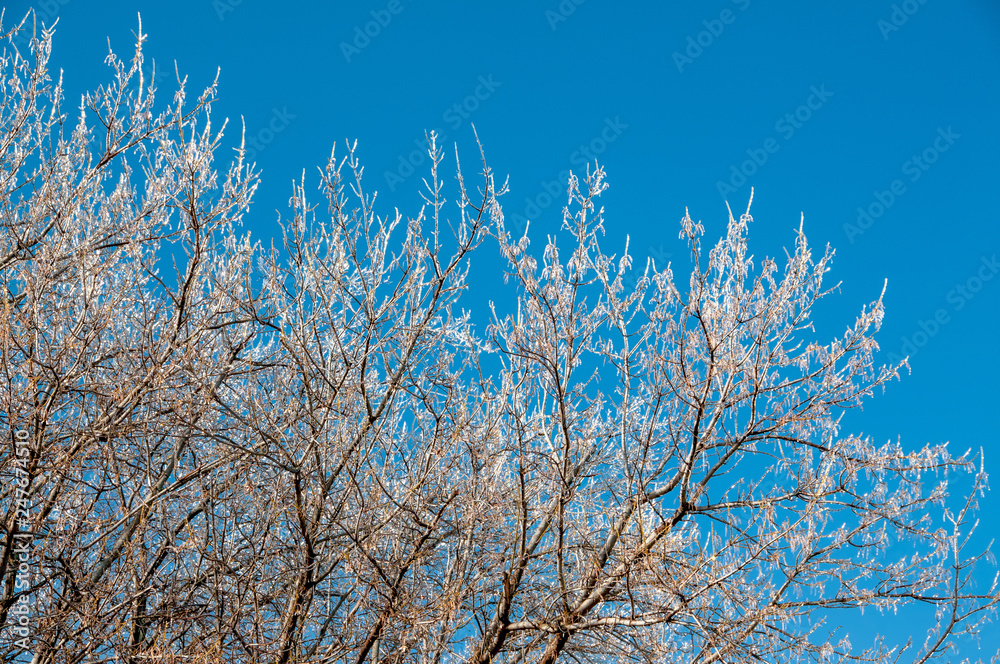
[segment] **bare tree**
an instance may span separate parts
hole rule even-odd
[[[131,62],[109,55],[111,83],[82,98],[74,123],[62,110],[62,85],[47,72],[53,32],[43,29],[26,54],[9,47],[0,61],[0,250],[2,383],[0,417],[11,434],[0,455],[2,530],[0,609],[4,662],[31,654],[36,663],[108,661],[302,662],[741,661],[933,661],[994,613],[1000,594],[974,567],[989,553],[968,551],[978,499],[986,489],[980,456],[952,456],[943,444],[913,450],[842,432],[841,416],[891,379],[900,367],[874,367],[882,297],[868,305],[841,337],[819,343],[809,318],[834,252],[814,257],[800,228],[784,266],[748,254],[749,212],[729,217],[726,235],[705,252],[702,226],[686,214],[680,227],[692,250],[691,279],[677,284],[670,266],[647,265],[635,288],[624,287],[632,261],[602,251],[604,171],[570,178],[562,231],[537,257],[505,228],[498,184],[481,153],[481,184],[466,186],[456,153],[456,186],[447,188],[439,172],[444,157],[431,133],[428,187],[416,215],[378,214],[353,147],[331,157],[317,180],[325,206],[312,202],[305,181],[295,185],[280,247],[263,248],[240,229],[258,179],[241,145],[221,176],[213,164],[224,135],[209,122],[215,84],[189,103],[185,79],[159,111],[156,86],[144,79],[141,25]],[[859,608],[890,612],[907,606],[932,610],[927,638],[910,644],[877,642],[855,649],[836,627],[839,613]],[[515,305],[506,313],[469,295],[470,259],[497,246]],[[947,481],[957,475],[972,483],[965,494],[949,495]]]

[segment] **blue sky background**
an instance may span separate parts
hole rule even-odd
[[[723,0],[652,3],[581,0],[492,4],[407,0],[355,0],[335,3],[247,0],[175,0],[171,2],[51,0],[6,4],[8,22],[32,6],[49,22],[59,16],[53,63],[64,70],[70,109],[82,91],[104,82],[107,37],[120,56],[130,56],[137,13],[141,11],[148,53],[172,77],[173,61],[198,91],[221,68],[220,97],[213,114],[233,119],[228,136],[236,141],[241,114],[249,135],[272,139],[255,155],[264,177],[249,221],[256,237],[273,237],[277,212],[286,210],[292,180],[305,170],[312,184],[333,143],[356,138],[370,188],[378,188],[384,210],[416,211],[421,170],[399,183],[400,167],[430,128],[442,130],[449,148],[456,140],[470,172],[478,161],[470,123],[474,122],[496,173],[510,176],[511,194],[503,201],[506,217],[531,212],[535,250],[558,227],[563,198],[546,204],[545,186],[570,167],[580,171],[585,147],[605,166],[611,188],[602,199],[607,211],[607,250],[618,253],[627,233],[638,264],[647,256],[687,260],[677,227],[685,207],[704,222],[712,243],[725,226],[727,197],[736,212],[745,208],[751,185],[755,188],[751,249],[757,256],[783,254],[804,212],[806,235],[817,250],[828,242],[838,249],[830,282],[843,281],[841,293],[826,300],[818,318],[820,337],[839,333],[888,281],[882,357],[909,352],[913,371],[849,419],[848,431],[862,430],[885,442],[899,435],[908,448],[948,439],[955,452],[985,447],[987,466],[1000,469],[997,393],[1000,280],[994,261],[1000,250],[996,205],[1000,143],[1000,5],[986,0],[848,0],[820,5],[785,0]],[[985,500],[979,541],[987,541],[1000,525],[1000,491]],[[851,627],[859,636],[874,624],[905,641],[906,623],[877,617]],[[482,300],[501,297],[489,262],[474,277]],[[355,37],[379,16],[385,23],[366,41]],[[995,627],[982,646],[1000,647],[1000,627]],[[732,174],[741,168],[753,174],[743,182]],[[873,216],[859,227],[859,206]],[[977,655],[967,643],[962,655]]]

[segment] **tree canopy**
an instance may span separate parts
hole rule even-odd
[[[477,183],[466,183],[456,150],[453,172],[431,134],[426,193],[410,215],[380,212],[365,185],[353,143],[335,150],[317,178],[296,183],[279,246],[264,247],[241,228],[259,178],[244,149],[216,166],[225,124],[211,123],[215,84],[191,99],[184,79],[167,103],[144,75],[141,30],[132,60],[109,56],[110,82],[85,96],[74,115],[63,111],[62,84],[48,73],[52,30],[0,58],[0,296],[0,417],[11,433],[0,455],[2,530],[0,617],[5,662],[28,650],[36,661],[376,662],[665,661],[673,662],[926,661],[945,658],[955,637],[977,631],[1000,597],[975,567],[989,551],[970,551],[968,540],[987,478],[977,455],[952,455],[944,443],[913,447],[844,432],[841,417],[898,374],[899,366],[875,366],[881,295],[839,337],[817,341],[810,310],[822,296],[834,251],[813,252],[800,226],[786,260],[755,259],[748,250],[751,211],[729,216],[725,237],[707,246],[702,225],[686,214],[679,226],[691,249],[693,270],[678,280],[669,265],[638,265],[603,248],[605,172],[597,166],[569,179],[562,229],[538,252],[505,225],[500,184],[480,147]],[[925,640],[853,646],[837,628],[838,612],[865,607],[879,614],[912,604],[936,609]],[[488,306],[468,286],[471,260],[498,250],[515,307]],[[967,493],[948,493],[956,474],[972,485]]]

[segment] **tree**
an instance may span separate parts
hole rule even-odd
[[[842,432],[841,415],[897,375],[898,367],[874,368],[881,296],[838,339],[817,343],[809,318],[834,253],[814,257],[800,228],[785,266],[748,255],[749,212],[729,218],[726,236],[705,253],[702,226],[685,214],[680,230],[691,246],[693,267],[687,285],[650,263],[633,289],[622,285],[632,261],[602,251],[604,171],[570,178],[563,228],[537,258],[505,229],[499,185],[482,155],[481,185],[467,187],[456,155],[457,184],[450,193],[438,173],[444,157],[431,134],[429,185],[415,216],[377,214],[352,144],[319,172],[325,211],[311,200],[305,182],[295,185],[281,247],[265,248],[239,229],[258,180],[241,144],[222,176],[213,164],[224,135],[210,125],[214,83],[189,106],[185,79],[160,111],[156,87],[143,78],[142,26],[131,62],[109,55],[112,81],[83,98],[75,125],[62,110],[62,89],[47,71],[53,31],[43,30],[26,55],[9,48],[0,62],[0,206],[2,416],[11,436],[1,455],[3,516],[0,608],[5,662],[22,655],[18,639],[26,638],[36,662],[125,661],[299,662],[506,661],[928,661],[943,658],[957,635],[975,633],[1000,600],[996,582],[979,590],[967,539],[986,480],[979,458],[934,445],[914,451]],[[823,622],[852,607],[892,610],[910,604],[937,610],[925,642],[856,648]],[[508,314],[469,298],[470,259],[498,246],[516,305]],[[949,496],[947,480],[957,473],[972,480],[966,495]]]

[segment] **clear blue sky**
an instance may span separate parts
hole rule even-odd
[[[149,39],[147,51],[164,71],[177,66],[199,89],[222,68],[216,115],[235,119],[228,136],[236,139],[240,115],[262,146],[255,157],[264,174],[250,222],[256,236],[272,236],[276,209],[285,210],[292,180],[324,163],[334,141],[357,139],[370,187],[378,187],[383,204],[414,211],[419,179],[401,165],[428,129],[437,128],[474,164],[476,153],[469,122],[474,122],[496,173],[511,176],[505,215],[532,214],[536,250],[559,223],[561,203],[546,203],[546,184],[597,155],[612,185],[605,197],[609,248],[629,234],[635,258],[685,256],[676,224],[687,206],[713,239],[725,226],[725,197],[740,210],[755,187],[751,246],[756,256],[781,254],[804,212],[806,235],[817,248],[828,242],[838,250],[830,280],[844,283],[819,314],[821,335],[838,333],[888,280],[885,323],[879,338],[885,353],[911,354],[912,371],[851,419],[849,428],[912,447],[948,439],[956,452],[984,446],[988,465],[1000,472],[997,402],[1000,226],[996,216],[1000,150],[1000,6],[988,0],[845,0],[819,5],[788,0],[723,0],[658,3],[570,0],[529,3],[490,3],[369,0],[332,3],[248,0],[175,0],[170,2],[51,0],[33,3],[41,17],[59,18],[53,62],[63,68],[71,98],[103,81],[108,36],[119,55],[129,55],[138,11]],[[981,541],[1000,527],[1000,491],[985,500]],[[488,299],[497,280],[479,276],[475,287]],[[7,3],[8,21],[30,5]],[[885,627],[896,639],[907,633],[905,624]],[[1000,646],[999,626],[982,644]]]

